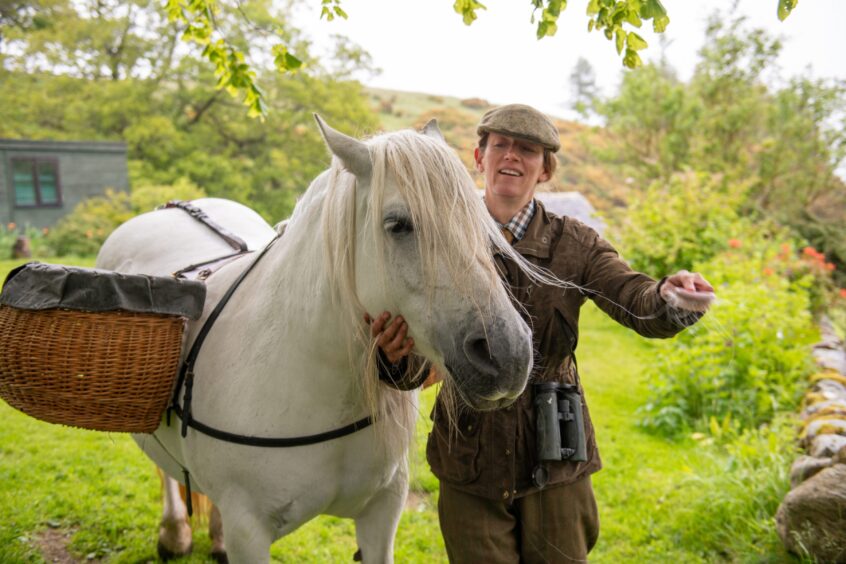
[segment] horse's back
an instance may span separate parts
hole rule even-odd
[[[234,249],[219,235],[208,226],[179,208],[165,208],[142,214],[122,224],[107,238],[98,255],[97,267],[127,273],[139,273],[155,275],[168,275],[189,265],[200,263],[233,253]],[[191,202],[222,228],[244,240],[250,250],[261,248],[277,233],[263,218],[250,208],[233,201],[215,198],[204,198]]]

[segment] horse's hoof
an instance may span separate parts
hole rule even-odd
[[[353,557],[354,562],[361,562],[363,557],[362,558],[362,553],[360,548],[358,548]]]
[[[191,553],[193,546],[192,544],[188,546],[187,550],[181,553],[177,553],[165,547],[163,543],[160,540],[157,545],[157,550],[159,557],[162,561],[167,562],[167,561],[185,556]]]
[[[229,564],[228,556],[225,550],[221,551],[219,550],[217,551],[212,551],[211,556],[214,561],[218,564]]]

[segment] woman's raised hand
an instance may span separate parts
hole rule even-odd
[[[391,364],[395,364],[410,353],[414,344],[413,338],[407,337],[408,331],[408,325],[400,314],[391,321],[391,313],[386,311],[374,319],[368,313],[364,313],[364,321],[370,325],[371,334],[384,356]]]
[[[682,270],[677,273],[669,276],[661,287],[660,294],[668,304],[675,308],[697,312],[706,312],[715,298],[714,289],[700,274]]]

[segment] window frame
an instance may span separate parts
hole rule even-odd
[[[11,186],[14,199],[14,208],[19,209],[60,208],[63,206],[63,196],[59,168],[59,159],[55,157],[11,157],[10,161],[11,167]],[[20,204],[17,200],[17,192],[14,180],[15,166],[19,162],[30,163],[35,195],[36,204]],[[52,165],[55,177],[56,202],[47,203],[42,202],[41,185],[38,170],[38,165],[42,163],[48,163]]]

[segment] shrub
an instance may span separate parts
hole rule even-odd
[[[774,254],[773,245],[761,243],[758,251],[735,249],[695,268],[706,275],[717,290],[718,300],[702,321],[662,347],[656,363],[657,373],[651,400],[642,410],[644,425],[668,434],[674,434],[692,427],[707,430],[715,424],[721,429],[741,429],[754,427],[770,421],[779,411],[796,409],[806,378],[813,368],[808,348],[815,336],[809,309],[808,276],[791,280],[770,270],[770,257]]]
[[[41,256],[45,256],[50,253],[45,247],[45,234],[50,230],[46,228],[41,229],[28,225],[20,226],[13,222],[4,225],[0,224],[0,260],[14,258],[12,255],[14,245],[19,236],[23,236],[27,237],[29,241],[31,254],[34,257]]]
[[[747,189],[746,185],[726,183],[723,178],[703,173],[686,172],[673,175],[668,181],[654,182],[640,197],[635,198],[623,218],[617,237],[627,259],[635,269],[662,276],[682,269],[693,270],[693,264],[702,263],[729,247],[729,241],[747,238],[748,234],[755,227],[736,213]]]
[[[737,562],[763,561],[768,555],[779,554],[787,558],[776,531],[774,515],[789,487],[789,469],[797,454],[797,448],[794,440],[796,423],[792,417],[779,416],[769,425],[745,431],[718,446],[708,448],[710,464],[679,484],[679,501],[672,527],[677,530],[672,535],[684,546],[710,556],[709,560]]]
[[[81,256],[95,255],[107,237],[115,228],[135,215],[153,210],[157,206],[173,199],[191,200],[204,196],[202,190],[186,180],[181,180],[171,186],[143,186],[133,189],[132,193],[119,192],[109,189],[104,196],[93,197],[80,202],[70,214],[61,219],[47,235],[46,242],[53,254],[60,256],[72,255]]]

